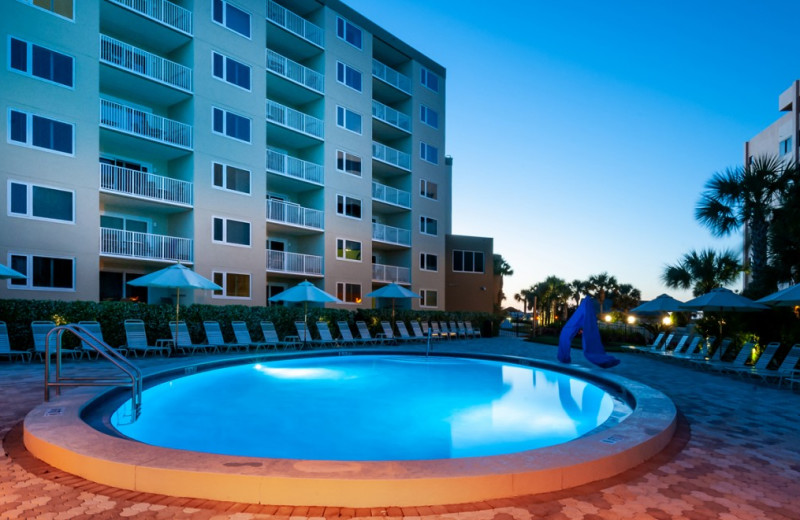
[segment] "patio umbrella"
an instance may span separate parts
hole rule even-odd
[[[685,303],[681,307],[686,310],[713,312],[717,312],[721,313],[728,312],[752,312],[769,309],[767,306],[744,297],[724,288],[718,288]],[[720,326],[720,336],[722,333],[722,328],[723,320],[720,318],[719,322]]]
[[[675,312],[685,310],[681,308],[682,302],[666,294],[662,294],[652,300],[644,303],[630,310],[633,313],[641,314],[656,313]]]
[[[26,279],[27,277],[21,273],[6,266],[0,263],[0,279]]]
[[[778,306],[793,306],[800,305],[800,284],[796,284],[785,289],[781,290],[762,298],[756,301],[759,303]]]
[[[177,339],[178,335],[179,307],[180,289],[193,289],[222,290],[222,287],[179,263],[167,267],[162,269],[128,282],[128,284],[134,286],[176,289],[177,294],[176,301],[176,328],[174,337]]]
[[[395,317],[395,300],[398,298],[403,298],[407,299],[414,298],[421,298],[421,296],[408,289],[405,288],[395,283],[391,283],[383,287],[365,295],[366,297],[381,298],[392,298],[392,324],[394,327]]]
[[[304,303],[304,322],[307,330],[307,308],[309,302],[318,303],[335,302],[342,303],[341,300],[318,288],[306,280],[276,295],[269,298],[269,301],[279,302],[280,301],[294,303]],[[306,342],[305,336],[302,342]]]

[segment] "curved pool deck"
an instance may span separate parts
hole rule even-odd
[[[86,405],[103,392],[88,390],[73,391],[31,410],[24,422],[24,444],[33,455],[56,468],[98,483],[123,489],[174,496],[257,504],[290,504],[300,506],[330,506],[355,508],[424,506],[483,501],[564,490],[617,475],[641,464],[661,451],[671,440],[677,424],[677,409],[668,397],[647,385],[596,369],[515,358],[522,364],[552,368],[603,385],[632,406],[633,412],[621,421],[611,421],[580,438],[560,445],[507,455],[423,461],[349,462],[254,458],[200,453],[156,447],[103,433],[87,424],[80,416]],[[204,361],[201,369],[229,361]],[[274,359],[274,357],[254,356],[250,360]],[[502,356],[482,354],[477,357],[497,358]],[[395,355],[402,350],[395,348],[388,351]],[[359,353],[376,352],[359,349]]]

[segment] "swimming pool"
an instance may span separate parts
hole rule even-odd
[[[127,421],[128,402],[112,416],[112,423],[121,434],[144,443],[170,448],[228,455],[313,460],[421,460],[500,455],[541,448],[572,440],[602,425],[616,409],[618,420],[631,409],[594,384],[562,373],[496,361],[459,358],[400,356],[344,356],[287,360],[230,367],[187,376],[157,385],[144,392],[142,416],[134,422]]]

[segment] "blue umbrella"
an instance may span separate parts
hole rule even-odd
[[[757,300],[758,303],[780,306],[793,306],[800,305],[800,284],[796,284]]]
[[[23,274],[0,263],[0,279],[26,279],[27,277]]]
[[[365,295],[365,297],[382,298],[392,298],[392,322],[394,325],[395,317],[395,298],[421,298],[421,296],[406,288],[395,283],[391,283],[383,287]]]
[[[294,303],[304,303],[304,322],[307,328],[307,307],[309,302],[318,303],[323,303],[332,302],[343,303],[338,297],[333,296],[318,288],[306,280],[276,295],[269,298],[269,301],[279,302],[280,301]],[[305,344],[306,339],[304,336],[303,340]]]
[[[666,294],[661,294],[653,300],[643,303],[629,311],[638,314],[643,314],[671,312],[675,312],[685,310],[681,308],[682,302]]]

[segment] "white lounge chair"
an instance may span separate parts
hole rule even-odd
[[[352,334],[348,321],[338,321],[337,324],[339,331],[340,338],[340,342],[344,345],[354,345],[363,344],[366,342],[361,338],[355,338]]]
[[[242,321],[232,321],[231,324],[237,343],[241,345],[246,344],[250,347],[252,347],[257,350],[261,348],[267,348],[271,347],[276,348],[276,344],[268,342],[259,342],[253,341],[248,328],[246,322]]]
[[[126,344],[122,348],[126,353],[133,353],[134,357],[138,357],[140,353],[144,356],[150,353],[170,356],[171,350],[170,346],[154,346],[148,345],[144,322],[137,319],[129,319],[124,321],[124,327],[126,338]]]
[[[319,341],[321,345],[326,346],[339,346],[338,342],[334,339],[327,322],[323,321],[318,321],[320,322],[316,322],[317,330],[320,337]]]
[[[219,351],[223,350],[228,353],[232,350],[239,351],[247,351],[249,347],[249,343],[237,343],[239,342],[230,343],[225,341],[219,322],[211,320],[203,321],[203,326],[208,344],[216,346]]]
[[[6,322],[0,322],[0,357],[5,357],[9,359],[20,358],[26,362],[30,362],[33,356],[33,352],[27,351],[13,350],[11,348]]]
[[[46,351],[46,340],[48,333],[57,325],[52,321],[33,321],[31,325],[34,343],[34,356],[38,357],[43,362]],[[80,349],[60,348],[62,355],[68,355],[74,359],[82,358],[83,353]],[[54,343],[51,347],[49,354],[51,357],[56,355],[56,349]]]
[[[214,345],[193,343],[187,326],[184,321],[177,322],[177,339],[176,336],[176,322],[170,320],[169,325],[170,333],[176,349],[183,353],[190,353],[194,354],[198,351],[209,353],[219,352],[218,346]]]
[[[375,337],[372,336],[365,322],[363,321],[357,321],[356,323],[357,329],[361,338],[366,343],[372,344],[383,343],[384,340],[383,336]]]
[[[261,321],[260,325],[265,342],[272,345],[275,345],[276,349],[279,350],[290,348],[296,348],[303,345],[298,343],[298,341],[285,341],[280,339],[274,325],[271,321]]]

